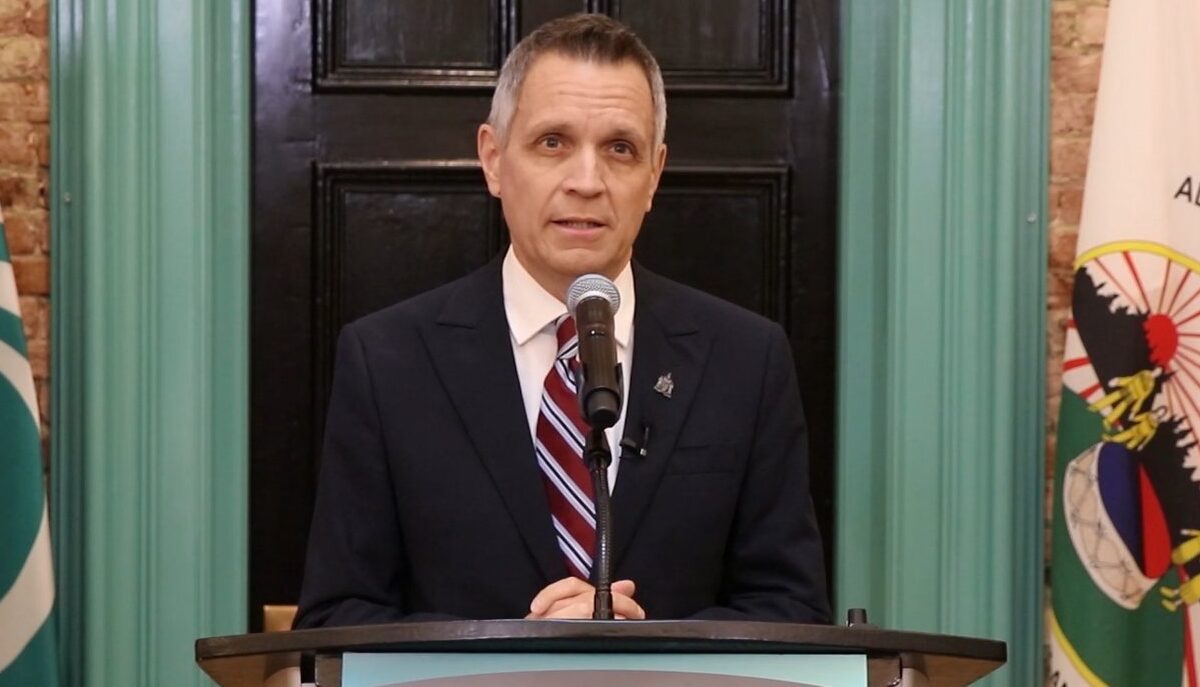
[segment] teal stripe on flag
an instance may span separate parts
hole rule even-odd
[[[24,334],[21,320],[17,316],[6,310],[0,308],[0,341],[7,344],[23,356],[28,357]]]
[[[52,687],[58,684],[58,671],[56,650],[54,614],[52,614],[42,626],[23,651],[7,668],[0,672],[0,687]]]
[[[41,519],[43,504],[43,487],[40,440],[38,429],[25,403],[12,383],[0,374],[0,443],[0,456],[5,457],[0,463],[0,598],[9,589],[27,558]]]
[[[15,288],[9,269],[5,269],[0,291],[5,293],[5,304],[0,309],[0,602],[0,682],[0,687],[34,686],[53,687],[58,684],[58,664],[51,590],[53,583],[43,519],[46,507],[39,423],[31,388],[32,380],[25,339],[19,313],[13,312]],[[0,216],[0,265],[7,267],[9,258],[2,221]]]

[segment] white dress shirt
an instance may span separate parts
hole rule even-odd
[[[567,312],[565,304],[538,284],[519,261],[510,246],[504,260],[502,270],[504,302],[514,356],[531,437],[535,437],[544,381],[557,356],[556,321]],[[628,263],[614,282],[620,294],[620,306],[614,317],[614,334],[617,344],[617,356],[622,368],[624,388],[629,389],[632,360],[632,333],[635,304],[635,294],[631,268]],[[606,431],[613,459],[608,471],[610,489],[615,487],[620,457],[620,443],[623,433],[628,403],[624,402],[617,423]]]

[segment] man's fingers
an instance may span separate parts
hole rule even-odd
[[[613,614],[619,618],[623,616],[628,619],[639,620],[645,619],[645,611],[632,598],[623,594],[618,594],[614,593],[613,598]]]
[[[594,605],[594,592],[589,591],[577,596],[559,600],[540,617],[547,618],[562,618],[587,619],[593,617]],[[640,620],[645,618],[645,612],[635,600],[625,594],[614,593],[612,597],[612,608],[617,619],[631,619]]]
[[[557,602],[563,599],[568,599],[591,590],[593,588],[587,582],[575,577],[568,577],[559,580],[542,589],[530,603],[530,612],[535,615],[544,615]]]
[[[586,581],[573,577],[568,577],[557,581],[542,589],[531,602],[528,618],[591,618],[594,606],[594,588]],[[636,590],[636,584],[631,580],[619,580],[612,584],[614,615],[620,618],[644,619],[645,615],[644,611],[632,598]]]
[[[556,608],[542,617],[545,619],[587,619],[592,617],[592,599],[591,595],[582,595],[579,597],[575,597],[570,603],[566,603]]]
[[[589,589],[574,596],[562,598],[557,600],[548,607],[544,612],[547,617],[551,616],[560,617],[575,617],[573,616],[559,616],[555,615],[570,607],[579,606],[585,606],[590,609],[593,602],[593,595],[592,590],[589,585]],[[580,617],[590,617],[590,610],[587,616],[577,616]]]
[[[636,590],[636,584],[631,580],[620,580],[612,583],[611,589],[614,594],[622,594],[629,597],[633,597]]]
[[[594,593],[586,593],[558,603],[542,616],[543,618],[576,619],[587,619],[592,618],[594,610]],[[612,605],[615,618],[639,620],[645,619],[645,611],[631,598],[622,594],[614,594]]]

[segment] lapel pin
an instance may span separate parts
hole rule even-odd
[[[653,390],[667,398],[671,398],[673,391],[674,383],[670,372],[659,376]]]

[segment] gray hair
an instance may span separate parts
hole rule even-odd
[[[604,64],[616,64],[630,59],[641,67],[650,85],[654,111],[655,147],[664,142],[667,112],[664,83],[658,63],[640,39],[628,28],[616,20],[601,14],[578,13],[546,22],[520,41],[508,57],[501,70],[487,122],[495,130],[499,140],[505,141],[515,110],[520,89],[531,65],[542,55],[554,53],[573,58]]]

